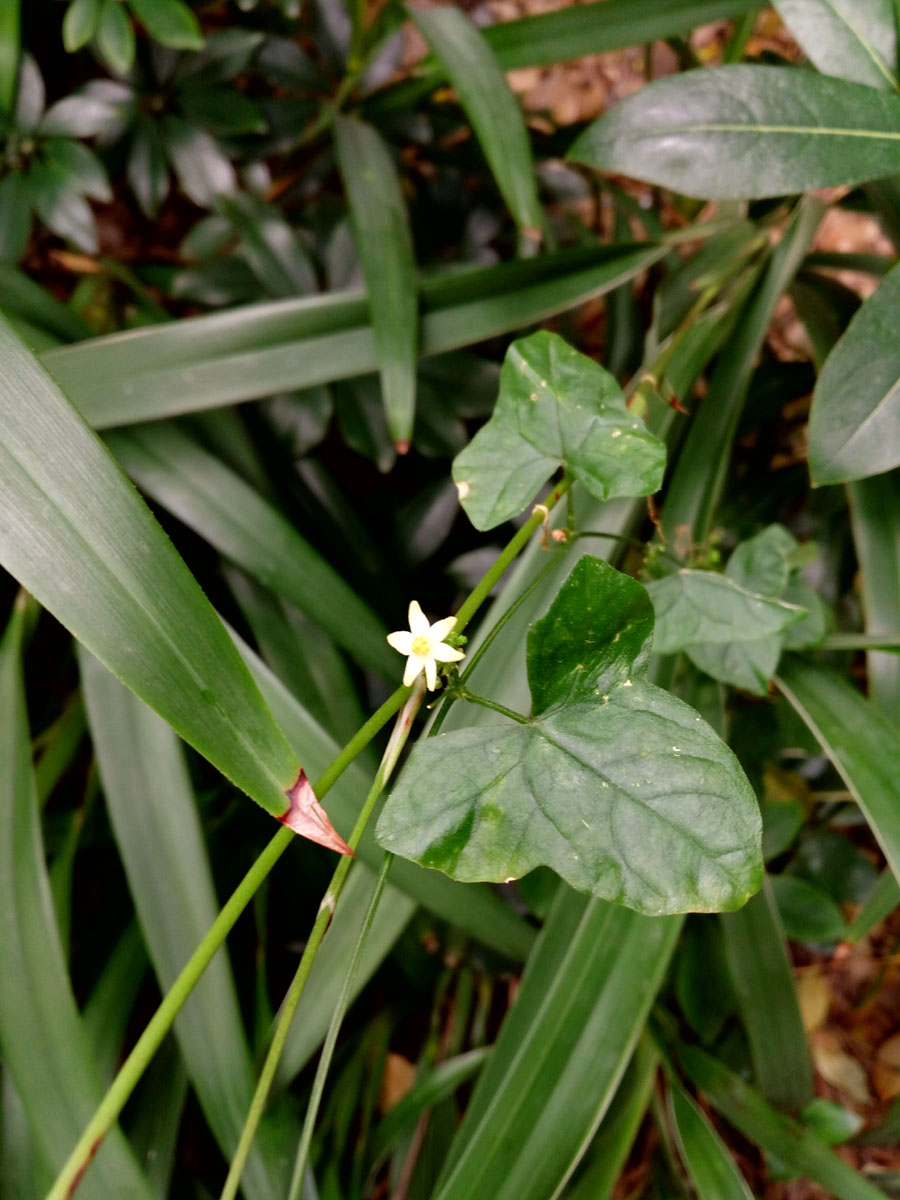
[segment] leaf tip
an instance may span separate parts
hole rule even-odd
[[[394,442],[394,447],[398,455],[403,456],[409,452],[410,448],[410,441],[407,439],[402,439]]]
[[[277,819],[297,834],[325,847],[354,858],[354,852],[341,837],[334,827],[318,800],[304,770],[301,768],[293,785],[284,791],[289,800],[289,806]]]

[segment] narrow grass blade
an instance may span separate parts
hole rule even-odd
[[[519,916],[490,888],[457,884],[438,872],[420,868],[411,863],[396,861],[392,870],[392,885],[479,941],[515,961],[525,960],[534,942],[534,930]],[[339,747],[249,647],[235,637],[240,653],[290,741],[302,745],[311,776],[315,777],[336,757]],[[339,827],[349,833],[371,781],[357,763],[352,763],[329,793],[329,809]],[[362,862],[371,867],[378,867],[384,854],[370,834],[364,837],[358,852]]]
[[[21,48],[20,0],[7,0],[0,11],[0,111],[12,115],[15,105]]]
[[[681,1153],[697,1192],[698,1200],[753,1200],[752,1193],[724,1144],[699,1107],[678,1083],[672,1083],[670,1093],[670,1107]]]
[[[385,1115],[372,1138],[371,1149],[373,1168],[388,1154],[401,1136],[412,1131],[423,1113],[435,1107],[454,1094],[459,1087],[479,1073],[490,1051],[488,1047],[481,1047],[448,1059],[418,1078],[412,1087]]]
[[[4,1050],[4,1067],[11,1075],[41,1157],[56,1170],[61,1166],[102,1095],[101,1083],[93,1062],[90,1045],[76,1007],[53,914],[33,776],[21,664],[23,606],[18,604],[0,647],[0,925],[0,1034]],[[101,1148],[82,1186],[83,1196],[100,1200],[113,1195],[134,1200],[148,1200],[153,1195],[120,1131],[113,1129]]]
[[[91,1043],[95,1064],[104,1086],[108,1086],[114,1077],[122,1055],[122,1050],[129,1021],[148,967],[147,954],[141,934],[136,924],[132,920],[118,940],[89,996],[82,1013],[85,1030]]]
[[[418,307],[416,269],[409,219],[397,172],[387,147],[374,127],[353,118],[337,116],[334,123],[335,143],[339,166],[347,193],[355,239],[367,285],[369,308],[378,354],[382,393],[391,438],[401,453],[409,448],[414,420],[418,331]]]
[[[111,336],[46,353],[44,361],[90,423],[99,428],[215,407],[375,371],[378,365],[373,332],[367,323],[365,294],[338,294],[234,309],[229,312]],[[422,281],[421,355],[430,356],[531,324],[604,293],[638,274],[665,253],[663,246],[634,244],[622,247],[589,247]]]
[[[889,915],[896,907],[900,906],[900,884],[891,870],[883,871],[867,896],[857,915],[847,928],[846,940],[850,942],[858,941]]]
[[[144,1076],[128,1109],[128,1137],[158,1200],[168,1200],[171,1194],[171,1177],[174,1166],[177,1141],[188,1091],[188,1079],[174,1038],[170,1036],[165,1039]]]
[[[136,697],[127,692],[94,658],[82,652],[80,666],[89,720],[110,818],[139,921],[161,990],[166,991],[216,918],[218,906],[194,798],[180,747],[173,731]],[[207,1120],[226,1158],[233,1152],[240,1134],[241,1114],[249,1104],[253,1090],[250,1055],[242,1025],[235,988],[225,951],[220,949],[176,1019],[174,1029],[183,1060]],[[247,1166],[246,1185],[249,1196],[278,1200],[286,1185],[269,1129],[267,1138],[260,1138]]]
[[[0,1197],[4,1200],[39,1200],[52,1183],[53,1172],[44,1158],[40,1158],[29,1129],[27,1117],[9,1072],[5,1070],[0,1077]]]
[[[287,1037],[273,1083],[274,1088],[286,1087],[314,1054],[324,1039],[344,983],[348,962],[353,952],[374,886],[374,872],[361,862],[351,872],[325,939],[317,955]],[[350,996],[352,1002],[384,961],[412,917],[416,907],[415,902],[395,887],[386,886],[355,969]]]
[[[813,1097],[812,1067],[794,986],[789,957],[774,898],[767,878],[762,889],[739,911],[719,916],[726,954],[742,1020],[748,1037],[756,1081],[763,1095],[775,1106],[789,1110],[799,1109]]]
[[[491,1196],[493,1200],[545,1200],[561,1191],[603,1117],[626,1068],[680,931],[682,918],[648,918],[602,901],[585,899],[562,886],[529,962],[515,1006],[511,1009],[490,1058],[481,1075],[437,1189],[435,1200],[460,1200],[474,1196]]]
[[[838,483],[873,476],[900,466],[900,353],[891,332],[891,323],[900,303],[900,268],[895,268],[884,278],[872,296],[862,304],[826,359],[816,385],[810,417],[809,465],[814,484]]]
[[[896,724],[856,691],[850,683],[819,665],[790,655],[782,665],[776,680],[780,689],[820,743],[860,806],[896,878],[900,881],[900,809],[897,804],[897,780],[900,775],[900,738]]]
[[[668,38],[712,21],[729,20],[760,9],[757,0],[668,0],[663,6],[656,0],[603,0],[603,2],[567,7],[489,26],[482,32],[504,71],[531,66],[540,66]]]
[[[430,9],[410,9],[410,16],[428,42],[457,92],[506,203],[520,229],[537,240],[540,236],[543,217],[539,201],[530,144],[520,108],[493,53],[477,28],[461,10],[450,6],[441,6]]]
[[[296,760],[234,650],[217,616],[167,538],[110,456],[52,380],[4,322],[0,324],[0,349],[5,367],[0,389],[0,424],[5,432],[0,449],[0,561],[90,650],[213,763],[274,816],[288,809],[286,792],[299,779]]]
[[[9,316],[19,317],[66,342],[75,342],[93,337],[93,331],[77,314],[56,299],[42,287],[18,270],[6,263],[0,263],[0,309]]]
[[[386,628],[342,578],[275,508],[220,460],[176,425],[166,422],[153,422],[111,432],[106,440],[114,455],[139,487],[248,573],[298,607],[353,656],[388,680],[397,676],[396,655],[386,643]]]
[[[848,487],[853,538],[859,565],[861,589],[867,631],[873,632],[894,628],[900,613],[900,503],[900,470],[854,483]],[[867,675],[870,700],[896,723],[900,721],[900,655],[870,651],[867,655]]]
[[[731,444],[736,431],[746,392],[777,303],[799,267],[824,213],[824,207],[817,198],[806,198],[796,209],[780,243],[771,256],[743,312],[737,327],[720,355],[711,379],[708,392],[694,414],[666,496],[663,523],[667,536],[674,541],[677,526],[689,526],[696,542],[701,542],[708,533],[727,478]],[[710,467],[711,455],[715,466]]]
[[[775,1110],[752,1088],[714,1058],[696,1047],[681,1047],[679,1056],[692,1080],[730,1124],[772,1156],[796,1176],[818,1183],[838,1200],[884,1200],[884,1192],[866,1179],[840,1158],[811,1131]]]
[[[625,1164],[642,1120],[650,1103],[657,1072],[658,1055],[649,1037],[644,1035],[639,1042],[626,1073],[573,1181],[563,1194],[565,1200],[608,1200]]]
[[[346,744],[367,719],[346,660],[323,630],[302,616],[296,608],[284,602],[236,568],[225,568],[225,577],[249,625],[264,661],[309,712],[314,712],[323,728],[341,745]],[[364,751],[360,761],[374,772],[378,757]]]

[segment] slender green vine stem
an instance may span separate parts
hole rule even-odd
[[[317,1116],[340,1029],[351,999],[353,983],[363,951],[374,920],[394,857],[389,851],[385,856],[358,936],[344,978],[340,995],[337,1001],[318,1063],[311,1094],[305,1116],[287,1200],[300,1200],[302,1183]]]
[[[463,690],[458,693],[458,698],[495,712],[520,724],[531,724],[529,718],[497,702]]]
[[[276,833],[247,872],[172,985],[113,1081],[47,1194],[45,1200],[70,1200],[110,1127],[114,1123],[185,1002],[213,956],[295,835],[284,827]],[[462,632],[515,558],[544,520],[544,514],[570,489],[571,481],[563,478],[516,533],[461,606],[456,619],[455,632]],[[410,697],[411,687],[398,687],[350,740],[312,787],[321,800],[347,767]],[[322,941],[331,913],[320,909]],[[337,866],[346,873],[352,860],[345,857]]]
[[[291,830],[283,827],[273,837],[249,869],[174,982],[135,1045],[75,1146],[47,1196],[47,1200],[65,1200],[74,1194],[80,1180],[109,1129],[115,1121],[186,1000],[216,952],[262,883],[295,836]],[[397,711],[408,697],[411,689],[402,686],[391,695],[358,731],[313,786],[317,797],[322,799],[353,760]],[[342,858],[341,862],[351,863],[350,858]]]
[[[268,1096],[289,1030],[319,948],[334,914],[337,903],[354,860],[344,855],[339,861],[319,907],[313,927],[280,1011],[273,1036],[234,1156],[219,1200],[234,1200],[253,1140],[267,1103]],[[380,765],[348,841],[350,848],[355,851],[411,731],[413,721],[425,695],[425,681],[421,675],[413,685],[405,704],[400,712]]]
[[[564,477],[554,488],[540,506],[536,506],[528,520],[523,524],[464,602],[458,613],[454,633],[462,633],[483,602],[487,599],[494,586],[546,518],[544,513],[551,510],[572,485],[572,480]]]

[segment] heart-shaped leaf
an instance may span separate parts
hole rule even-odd
[[[759,695],[765,695],[784,648],[800,649],[820,643],[827,629],[827,609],[815,590],[801,578],[800,571],[810,546],[801,546],[782,525],[774,524],[737,546],[728,563],[724,575],[706,571],[684,570],[647,585],[657,614],[655,648],[664,654],[683,649],[694,664],[713,678]]]
[[[454,461],[453,473],[465,511],[477,529],[487,530],[520,513],[561,465],[599,499],[647,495],[659,489],[665,465],[665,446],[627,409],[622,391],[611,374],[551,332],[541,331],[512,343],[501,370],[500,394],[493,416]]]
[[[520,723],[468,729],[427,739],[415,749],[379,820],[378,840],[391,851],[466,881],[513,879],[545,863],[574,887],[649,914],[733,909],[761,885],[760,817],[751,788],[732,753],[695,711],[645,678],[653,622],[651,602],[642,584],[587,556],[578,562],[545,617],[533,626],[528,638],[528,666],[535,716]]]
[[[727,644],[752,641],[781,631],[804,616],[804,610],[746,589],[727,576],[710,571],[683,569],[648,584],[656,615],[655,648],[660,653],[673,653],[690,646],[706,644]]]

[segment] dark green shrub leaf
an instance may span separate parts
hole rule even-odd
[[[520,513],[561,465],[599,499],[650,494],[660,487],[665,465],[665,448],[626,407],[624,397],[614,378],[603,368],[552,333],[542,331],[512,343],[501,371],[500,393],[493,416],[454,461],[453,473],[465,511],[477,529],[487,530]]]
[[[845,936],[847,928],[840,908],[826,893],[804,879],[788,874],[771,876],[771,885],[786,936],[797,941],[817,943],[826,943],[838,941]]]
[[[133,26],[124,6],[117,0],[104,0],[96,30],[97,45],[102,56],[115,73],[124,74],[133,66],[135,51],[135,35]]]
[[[546,616],[530,629],[527,666],[536,715],[525,723],[472,728],[435,737],[417,745],[379,821],[378,838],[387,849],[463,880],[503,881],[547,864],[576,888],[650,914],[731,909],[740,906],[761,883],[760,818],[753,794],[733,754],[693,709],[645,679],[653,612],[644,587],[598,560],[581,558]]]
[[[517,99],[513,94],[496,58],[482,34],[467,15],[452,5],[444,5],[427,10],[410,9],[410,15],[440,61],[457,92],[501,192],[518,227],[534,236],[540,236],[543,219],[537,189],[530,143]]]
[[[153,39],[174,49],[189,50],[201,50],[205,42],[196,18],[187,5],[178,0],[129,0],[130,7]]]
[[[100,0],[72,0],[64,17],[62,29],[63,43],[67,52],[72,53],[86,44],[94,35],[100,13]]]
[[[809,468],[814,484],[846,482],[880,474],[900,464],[900,345],[896,336],[896,316],[900,302],[900,269],[893,269],[858,311],[825,363],[818,380],[810,416]]]
[[[652,83],[615,107],[581,134],[568,153],[572,159],[609,172],[623,173],[699,198],[750,198],[778,196],[885,177],[900,171],[900,97],[859,84],[786,67],[735,65],[696,71]]]
[[[27,246],[31,225],[31,213],[28,196],[28,189],[24,178],[20,172],[10,172],[0,182],[0,261],[16,262],[24,253]]]

